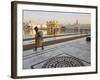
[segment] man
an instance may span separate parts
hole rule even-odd
[[[42,50],[44,50],[43,43],[43,35],[42,31],[39,31],[37,25],[34,29],[36,33],[35,36],[35,51],[37,51],[37,48],[40,47],[41,47]]]

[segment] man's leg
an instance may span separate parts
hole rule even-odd
[[[44,50],[43,42],[41,46],[42,50]]]
[[[39,42],[39,44],[42,50],[44,50],[43,42],[42,38]]]
[[[35,42],[35,51],[37,51],[37,39]]]
[[[37,51],[37,46],[35,46],[35,51]]]

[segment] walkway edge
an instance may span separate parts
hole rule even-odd
[[[55,44],[63,42],[72,40],[85,37],[87,36],[91,36],[89,35],[85,34],[87,35],[82,35],[78,36],[80,35],[72,37],[71,37],[60,39],[48,41],[44,42],[43,45],[46,46]],[[30,45],[25,45],[23,46],[23,50],[33,49],[35,46],[35,44],[28,44]]]

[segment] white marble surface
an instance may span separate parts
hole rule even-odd
[[[34,67],[37,68],[41,68],[42,65],[49,59],[55,56],[63,56],[61,55],[68,56],[73,56],[77,58],[81,59],[81,60],[86,66],[90,65],[90,55],[91,57],[90,50],[91,52],[90,47],[90,42],[88,42],[84,39],[86,38],[82,38],[78,39],[69,41],[65,42],[64,42],[57,44],[44,47],[44,48],[43,52],[39,47],[37,52],[32,49],[30,50],[25,50],[23,53],[23,63],[24,61],[23,66],[23,68],[26,69],[30,69],[30,66],[35,65]]]

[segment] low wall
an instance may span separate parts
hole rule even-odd
[[[77,36],[71,37],[60,39],[54,40],[46,41],[43,43],[45,47],[46,46],[47,46],[59,43],[72,40],[81,38],[86,37],[91,35],[79,35],[81,36],[77,35],[79,36],[75,35]],[[35,46],[35,44],[31,44],[27,45],[23,45],[23,50],[33,49]]]

